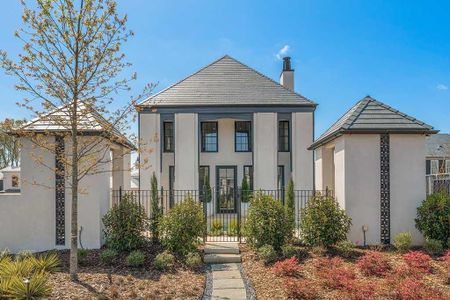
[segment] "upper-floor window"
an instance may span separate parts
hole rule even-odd
[[[439,170],[439,160],[430,160],[430,164],[431,172],[430,174],[436,174],[440,173]]]
[[[216,122],[202,122],[201,125],[201,146],[202,152],[217,152],[218,150],[218,123]]]
[[[247,152],[251,151],[251,122],[249,121],[236,121],[235,124],[235,151],[238,152]]]
[[[289,125],[289,121],[279,121],[278,128],[278,151],[281,152],[289,152],[290,150],[289,144],[290,136],[289,138],[290,132]]]
[[[164,152],[174,152],[174,129],[173,122],[164,122],[163,124],[164,144]]]

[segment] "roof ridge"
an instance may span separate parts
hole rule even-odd
[[[372,98],[374,102],[383,107],[386,109],[390,110],[390,111],[400,115],[401,116],[409,120],[422,126],[430,127],[429,125],[424,122],[406,114],[384,103]]]
[[[352,119],[350,123],[348,125],[347,123],[349,122],[345,122],[345,129],[349,129],[355,122],[359,117],[363,111],[368,105],[371,101],[372,100],[366,99],[368,97],[365,97],[356,104],[357,107],[351,116],[348,118],[346,119],[348,120]]]
[[[234,59],[231,57],[227,54],[226,54],[221,57],[206,65],[198,70],[194,72],[182,79],[176,82],[162,90],[153,95],[150,96],[137,105],[137,106],[144,105],[144,103],[150,100],[160,94],[174,87],[188,79],[206,69],[207,68],[223,59],[228,58]]]

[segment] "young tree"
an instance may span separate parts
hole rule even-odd
[[[52,116],[51,121],[59,129],[58,134],[70,140],[70,154],[60,160],[63,164],[71,194],[70,274],[72,280],[77,280],[78,210],[79,181],[85,176],[99,171],[98,165],[109,163],[105,138],[123,142],[127,139],[118,133],[129,128],[130,112],[134,111],[134,105],[149,93],[153,86],[147,84],[141,94],[130,98],[129,102],[122,106],[115,104],[112,96],[121,91],[130,91],[129,82],[136,79],[136,75],[127,75],[122,72],[130,66],[121,50],[122,45],[134,34],[126,28],[127,17],[118,14],[115,0],[38,0],[31,8],[23,1],[23,27],[15,33],[23,44],[23,52],[16,61],[11,60],[4,50],[0,52],[0,63],[7,73],[16,77],[19,82],[15,88],[30,94],[18,105],[30,110],[38,117]],[[52,151],[57,150],[56,143],[51,144],[48,138],[42,138],[55,132],[45,132],[30,137],[37,146]],[[91,125],[89,115],[96,115],[101,131],[100,137],[87,137]]]
[[[241,185],[241,201],[244,202],[248,202],[250,199],[250,193],[251,193],[249,185],[247,178],[247,176],[243,176],[242,182]]]
[[[6,119],[2,122],[0,122],[0,169],[9,166],[19,166],[19,150],[20,148],[19,139],[9,134],[13,128],[18,127],[22,125],[24,121],[20,120]]]
[[[295,227],[295,201],[294,184],[292,179],[290,179],[288,183],[287,189],[285,209],[286,209],[287,218],[292,224],[294,229]]]

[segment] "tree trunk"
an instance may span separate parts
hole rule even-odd
[[[78,159],[77,161],[78,150],[77,129],[72,130],[72,172],[72,194],[71,217],[71,234],[70,257],[70,276],[72,281],[78,280],[77,272],[78,266],[78,259],[77,255],[78,251]]]

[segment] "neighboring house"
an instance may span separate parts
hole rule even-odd
[[[414,221],[416,209],[425,198],[425,137],[438,132],[431,127],[368,96],[360,101],[315,141],[310,148],[315,150],[315,181],[317,189],[332,188],[339,203],[352,219],[352,226],[349,237],[352,241],[364,242],[363,228],[369,229],[364,233],[368,244],[390,243],[393,237],[400,232],[407,231],[411,232],[414,244],[420,244],[423,238],[415,227]]]
[[[426,142],[427,149],[426,158],[426,175],[444,174],[450,174],[450,134],[436,134],[431,136],[427,137]]]
[[[21,168],[20,193],[0,194],[0,229],[0,249],[7,248],[14,252],[22,250],[42,251],[52,249],[65,249],[70,247],[71,201],[70,172],[62,160],[71,156],[70,148],[71,140],[68,128],[60,123],[69,115],[65,106],[28,123],[15,132],[20,138],[21,147],[20,156]],[[117,131],[110,131],[112,125],[106,122],[98,113],[86,110],[81,105],[79,113],[79,147],[84,147],[85,151],[90,154],[89,160],[103,161],[105,156],[109,158],[104,163],[100,163],[94,171],[86,175],[79,183],[78,209],[80,236],[80,246],[87,248],[100,248],[104,241],[103,226],[101,220],[110,208],[110,179],[112,171],[113,189],[117,189],[121,186],[125,189],[130,189],[130,151],[135,149],[132,143]],[[35,139],[48,141],[44,147],[37,144]]]
[[[0,192],[7,193],[19,193],[21,184],[20,181],[20,167],[7,167],[5,168],[0,170],[1,175],[2,174],[3,178],[2,183],[2,187],[0,190]]]
[[[247,176],[254,190],[272,190],[283,189],[291,177],[297,190],[313,190],[313,152],[306,149],[313,143],[314,112],[316,104],[294,91],[294,74],[289,57],[285,57],[279,83],[231,57],[226,55],[191,75],[149,98],[136,107],[139,113],[139,135],[141,143],[140,162],[149,161],[150,167],[140,169],[140,188],[144,190],[150,189],[150,177],[155,174],[161,187],[165,190],[201,190],[208,179],[210,186],[219,191],[227,191],[224,201],[226,208],[219,204],[218,209],[229,210],[233,205],[236,195],[233,191],[240,187],[243,176]]]

